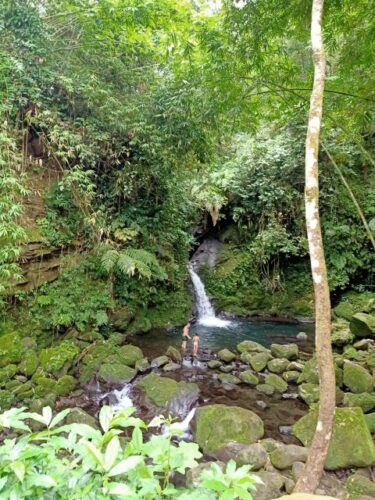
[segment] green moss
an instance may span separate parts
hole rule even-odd
[[[58,345],[54,347],[43,349],[40,354],[40,363],[42,368],[48,373],[56,375],[64,368],[69,368],[72,364],[74,360],[79,353],[79,349],[75,343],[71,341],[67,340],[62,342]]]
[[[350,324],[350,328],[353,334],[358,337],[365,337],[372,336],[375,332],[375,314],[357,313],[351,318]]]
[[[19,366],[19,372],[28,377],[32,376],[35,372],[39,364],[39,358],[36,352],[32,350],[30,350],[25,353],[21,362]]]
[[[121,359],[122,363],[128,366],[134,367],[137,361],[143,358],[143,354],[141,349],[139,347],[131,345],[125,345],[119,349],[119,358]]]
[[[345,406],[352,407],[358,407],[362,409],[365,413],[370,411],[375,408],[375,394],[363,393],[359,394],[345,393],[343,403]]]
[[[18,363],[22,360],[22,356],[23,346],[21,336],[17,333],[8,333],[0,337],[0,367],[3,367],[11,363]]]
[[[0,369],[0,386],[4,385],[6,383],[13,377],[14,377],[18,370],[18,366],[14,364],[10,364]]]
[[[103,364],[100,368],[98,374],[99,380],[105,383],[110,384],[123,384],[131,381],[136,375],[136,371],[128,366],[119,364],[112,363],[110,364]]]
[[[354,393],[358,393],[371,392],[374,386],[374,381],[372,376],[366,369],[359,365],[352,362],[346,361],[344,365],[344,371],[343,369],[344,377],[344,384],[350,391]]]
[[[251,444],[255,442],[263,436],[264,432],[263,422],[256,414],[249,410],[234,406],[229,406],[217,404],[198,408],[195,417],[196,423],[195,440],[205,453],[212,453],[225,446],[227,443],[232,441],[244,444]]]
[[[138,382],[137,386],[141,391],[145,393],[149,400],[157,406],[161,408],[166,408],[169,403],[175,398],[182,394],[198,395],[199,389],[196,384],[188,383],[183,381],[179,382],[176,381],[167,377],[162,377],[154,373],[151,373]]]
[[[328,470],[333,470],[355,466],[358,467],[366,467],[375,463],[375,448],[364,418],[361,408],[337,408],[335,412],[333,431],[331,441],[325,466]],[[314,435],[317,423],[317,411],[311,411],[297,422],[293,427],[293,434],[306,446],[310,446]]]
[[[288,386],[287,382],[277,375],[272,373],[272,374],[267,375],[265,378],[265,384],[269,385],[273,387],[274,387],[275,391],[281,393],[285,392],[288,388]]]
[[[38,376],[35,381],[36,384],[35,389],[35,393],[36,397],[42,398],[50,395],[51,394],[56,394],[56,382],[54,379],[42,376]]]
[[[15,397],[13,393],[11,391],[7,390],[0,390],[0,412],[3,412],[7,410],[11,407]]]
[[[55,387],[55,391],[57,395],[62,396],[67,396],[74,390],[77,385],[77,380],[73,377],[69,375],[65,375],[59,379],[58,380]]]
[[[345,320],[350,321],[353,315],[359,312],[364,312],[368,313],[375,309],[375,293],[371,292],[365,292],[361,293],[353,292],[349,292],[344,294],[340,302],[333,310],[336,317],[347,319]]]

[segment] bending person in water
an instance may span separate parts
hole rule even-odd
[[[191,341],[192,337],[189,335],[191,324],[191,320],[189,320],[189,322],[184,326],[182,334],[182,341],[181,348],[183,352],[185,352],[187,347],[187,342],[190,338]]]
[[[199,339],[199,334],[196,332],[193,337],[193,357],[197,357],[199,345],[200,337]]]

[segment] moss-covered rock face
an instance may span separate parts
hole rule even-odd
[[[136,375],[136,371],[128,366],[114,363],[104,363],[100,368],[98,373],[98,377],[100,381],[110,385],[118,385],[130,382]]]
[[[176,348],[172,346],[169,346],[166,352],[166,355],[173,361],[177,363],[181,362],[182,358],[180,351]]]
[[[363,412],[367,413],[375,408],[375,394],[366,393],[356,394],[349,393],[345,393],[343,401],[343,405],[350,407],[357,407],[362,408]]]
[[[236,358],[236,355],[228,349],[225,348],[225,349],[220,350],[217,355],[218,355],[219,359],[225,362],[229,362],[228,363],[232,361]]]
[[[143,358],[143,354],[141,349],[139,347],[131,345],[126,345],[122,347],[121,347],[119,351],[119,355],[122,362],[124,364],[131,367],[134,367],[137,361]]]
[[[15,397],[13,393],[9,390],[0,390],[0,412],[7,410],[11,407]]]
[[[62,396],[67,396],[76,388],[78,381],[73,377],[69,375],[65,375],[59,379],[58,380],[55,387],[55,391],[57,395]]]
[[[248,354],[247,355],[247,361],[245,361],[242,357],[243,361],[248,362],[253,369],[254,370],[258,372],[262,371],[267,365],[268,361],[273,357],[267,352],[260,352],[262,353]]]
[[[271,396],[274,394],[275,390],[274,386],[273,386],[266,383],[262,384],[258,384],[256,387],[257,390],[262,393],[266,395]]]
[[[272,344],[271,347],[271,353],[274,357],[279,358],[285,358],[289,360],[294,360],[298,358],[299,349],[297,344]]]
[[[54,347],[43,349],[40,354],[40,364],[44,371],[51,374],[55,375],[59,375],[61,372],[66,371],[71,367],[75,359],[78,355],[80,351],[78,346],[72,341],[67,340],[62,342],[58,345]]]
[[[349,344],[353,342],[355,338],[354,334],[350,331],[349,322],[344,319],[340,318],[332,324],[332,331],[331,338],[332,344],[339,347]]]
[[[154,373],[151,373],[138,382],[137,386],[147,397],[152,403],[161,408],[165,408],[173,406],[174,400],[181,400],[184,398],[191,400],[196,400],[198,396],[199,390],[197,384],[176,381],[167,377],[162,377]]]
[[[50,395],[51,394],[56,394],[56,380],[43,376],[38,376],[35,380],[35,396],[38,398],[43,398]]]
[[[264,433],[263,421],[254,412],[238,407],[218,404],[209,406],[198,408],[196,412],[195,420],[196,424],[195,435],[195,440],[205,453],[213,453],[224,446],[229,442],[236,442],[244,444],[252,444],[262,437]]]
[[[291,467],[294,462],[306,462],[309,449],[304,447],[291,444],[293,445],[281,445],[277,446],[275,450],[270,453],[270,458],[272,465],[278,469],[285,469]]]
[[[284,380],[279,376],[275,374],[270,374],[265,377],[265,384],[272,386],[275,390],[276,392],[283,393],[288,389],[288,385],[286,381]]]
[[[245,340],[237,345],[237,349],[240,353],[247,352],[266,352],[267,350],[265,347],[255,341]]]
[[[18,369],[17,365],[13,364],[9,364],[3,368],[0,368],[0,387],[4,386],[13,376],[17,373]]]
[[[375,498],[375,482],[371,478],[364,475],[360,473],[356,473],[349,477],[347,481],[346,486],[347,491],[350,495],[350,498],[367,498],[365,499]]]
[[[320,392],[319,385],[315,384],[307,383],[303,383],[298,387],[299,396],[304,400],[306,404],[310,405],[318,401],[319,400]]]
[[[269,371],[274,373],[279,374],[285,371],[287,368],[289,364],[289,360],[280,358],[281,359],[275,358],[277,359],[273,359],[268,362],[267,367]]]
[[[362,410],[359,408],[337,408],[335,414],[333,432],[325,466],[329,470],[334,470],[351,467],[366,467],[375,464],[375,448],[369,431],[366,424]],[[293,427],[293,434],[302,442],[304,446],[310,446],[315,432],[317,421],[317,411],[312,411],[300,419]]]
[[[8,333],[0,337],[0,368],[12,363],[19,363],[22,359],[23,349],[23,345],[21,337],[18,333]]]
[[[373,335],[375,332],[375,314],[357,313],[352,318],[350,322],[350,329],[356,337],[365,337]]]
[[[371,433],[375,433],[375,413],[372,413],[364,415],[366,423]]]
[[[249,370],[247,370],[245,371],[240,373],[239,377],[242,382],[249,385],[256,385],[260,382],[259,381],[258,377]]]
[[[374,385],[374,381],[372,376],[366,369],[359,365],[349,361],[346,361],[344,365],[344,384],[351,392],[355,393],[372,392]]]
[[[19,366],[19,372],[28,377],[31,377],[36,371],[39,365],[39,358],[36,352],[32,350],[30,350],[25,353],[21,362]]]
[[[241,382],[240,379],[233,375],[229,373],[223,373],[219,375],[218,378],[222,383],[233,384],[237,385],[238,384]]]

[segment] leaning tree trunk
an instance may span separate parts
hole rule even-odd
[[[315,342],[320,388],[320,401],[318,419],[315,433],[305,467],[295,487],[296,492],[314,493],[320,482],[330,442],[335,408],[335,376],[331,344],[331,314],[329,290],[320,223],[319,212],[318,155],[322,114],[325,73],[325,57],[322,36],[322,17],[324,0],[312,0],[311,38],[314,66],[314,82],[311,97],[306,141],[305,158],[305,204],[307,232],[315,299]]]

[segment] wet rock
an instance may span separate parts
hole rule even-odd
[[[273,357],[267,352],[261,352],[263,353],[249,354],[248,355],[248,360],[250,365],[255,371],[259,372],[265,369],[267,365],[268,361]]]
[[[270,453],[270,458],[272,465],[278,469],[285,469],[291,467],[294,462],[305,462],[307,459],[309,449],[301,446],[290,444],[292,445],[281,445],[277,447],[274,451]]]
[[[240,383],[241,381],[240,379],[233,375],[228,373],[221,373],[223,374],[219,374],[218,378],[220,381],[220,382],[228,384],[234,384],[236,385]]]
[[[229,363],[235,359],[236,357],[236,355],[228,349],[221,349],[217,354],[219,359],[227,363]]]
[[[297,344],[272,344],[271,347],[271,353],[274,357],[279,358],[286,358],[289,360],[294,360],[298,358],[299,351],[298,346]]]
[[[302,400],[309,406],[314,403],[318,401],[320,396],[320,390],[319,385],[315,384],[307,383],[302,383],[298,388],[299,395]]]
[[[359,473],[356,473],[349,477],[346,483],[346,487],[347,491],[350,495],[354,497],[358,497],[362,495],[365,495],[371,498],[375,498],[375,482],[369,478]]]
[[[137,361],[142,359],[143,355],[142,351],[139,347],[132,345],[128,344],[130,345],[125,345],[120,348],[119,351],[119,356],[122,363],[128,366],[133,367],[134,367]]]
[[[141,358],[143,359],[138,359],[135,364],[135,370],[140,373],[143,373],[150,369],[150,365],[147,358]]]
[[[177,363],[171,362],[170,362],[165,365],[164,364],[163,371],[166,372],[170,372],[175,371],[181,369],[181,365]]]
[[[230,441],[233,441],[244,444],[251,444],[255,442],[263,436],[264,432],[263,422],[255,413],[249,410],[235,406],[228,406],[219,404],[202,407],[197,409],[195,417],[196,423],[195,440],[205,453],[211,453],[221,448]]]
[[[275,388],[272,386],[268,384],[258,384],[256,387],[256,389],[260,392],[269,396],[273,395],[275,391]]]
[[[256,403],[259,408],[263,410],[264,410],[269,407],[268,406],[267,403],[261,400],[257,400]]]
[[[167,356],[173,361],[177,363],[181,362],[182,361],[182,357],[180,351],[174,347],[173,346],[169,346],[166,352],[166,356]]]
[[[302,340],[307,340],[308,338],[308,336],[306,332],[299,332],[296,337],[297,339]]]
[[[274,373],[279,374],[285,371],[287,368],[289,364],[289,360],[281,358],[271,359],[267,364],[267,367],[270,372]]]
[[[224,373],[229,373],[233,371],[235,367],[234,365],[223,365],[219,367],[219,370]]]
[[[283,399],[298,399],[299,395],[296,393],[283,393],[282,396]]]
[[[375,314],[368,314],[360,312],[353,315],[350,322],[350,329],[356,337],[365,337],[370,336],[375,333]]]
[[[292,426],[289,426],[285,425],[283,426],[279,426],[279,430],[280,434],[285,435],[287,436],[292,435]]]
[[[268,457],[267,453],[263,446],[257,442],[253,444],[245,447],[236,455],[235,460],[238,466],[249,464],[252,466],[252,470],[256,471],[262,468],[266,464]]]
[[[231,441],[226,443],[223,447],[218,449],[213,455],[216,459],[224,463],[228,462],[230,460],[234,460],[240,451],[246,447],[246,445],[233,441]]]
[[[375,447],[365,421],[361,408],[336,408],[334,422],[333,433],[325,465],[326,470],[333,470],[351,467],[365,467],[371,465],[375,462]],[[293,434],[300,440],[304,446],[310,446],[314,435],[317,423],[317,411],[311,411],[297,422],[293,427]]]
[[[256,341],[245,340],[237,345],[237,349],[240,353],[249,352],[267,352],[267,350],[264,346],[259,343],[255,342]]]
[[[370,433],[375,433],[375,413],[371,413],[364,415],[365,420]]]
[[[174,399],[176,402],[175,406],[178,413],[178,404],[182,404],[182,399],[184,398],[189,401],[189,405],[193,403],[198,397],[199,389],[197,385],[193,383],[187,383],[183,381],[179,382],[176,381],[167,377],[162,377],[154,373],[150,373],[138,382],[137,385],[138,389],[145,393],[149,400],[157,406],[161,408],[165,408],[173,403]]]
[[[374,381],[372,376],[366,369],[359,365],[352,362],[346,361],[344,365],[344,384],[352,393],[356,393],[371,392],[374,387]]]
[[[253,500],[268,500],[278,498],[280,497],[281,490],[284,485],[284,478],[279,473],[275,472],[259,471],[257,475],[263,483],[258,485],[256,491],[252,494]]]
[[[118,364],[114,364],[104,363],[100,368],[98,373],[98,377],[101,382],[112,385],[118,385],[130,382],[136,375],[136,370],[125,365]]]
[[[360,407],[363,411],[365,413],[369,412],[375,408],[375,394],[363,393],[359,394],[345,393],[343,401],[344,406],[351,407]]]
[[[300,373],[301,372],[295,371],[285,371],[282,375],[283,379],[288,383],[296,383],[299,377]]]
[[[302,372],[302,371],[304,367],[304,363],[297,361],[293,361],[289,363],[287,367],[287,371],[295,371]]]
[[[65,421],[66,424],[78,423],[79,424],[85,424],[90,426],[94,428],[99,428],[99,427],[94,417],[93,417],[87,413],[87,412],[80,408],[76,407],[71,409],[70,413],[66,416]]]
[[[259,383],[259,379],[249,370],[247,370],[240,373],[239,377],[242,382],[245,383],[249,385],[256,385]]]
[[[151,368],[159,368],[165,365],[169,362],[169,358],[167,356],[163,355],[156,358],[151,361]]]
[[[218,360],[210,360],[209,362],[208,360],[207,366],[211,369],[217,369],[221,367],[222,366],[222,362]]]
[[[275,391],[281,393],[286,392],[288,388],[288,384],[279,376],[275,374],[270,374],[265,377],[265,384],[270,385],[274,387]]]

